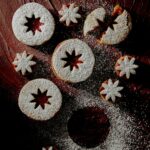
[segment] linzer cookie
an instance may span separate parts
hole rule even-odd
[[[67,27],[68,26],[72,23],[70,22],[74,23],[78,23],[77,19],[82,17],[81,16],[78,12],[79,8],[79,7],[74,4],[76,3],[74,3],[67,5],[63,5],[60,11],[59,12],[60,17],[61,15],[60,20],[60,22],[65,22]]]
[[[135,58],[130,56],[124,56],[120,57],[117,61],[115,66],[115,70],[118,76],[121,77],[126,76],[127,79],[129,79],[131,74],[136,74],[136,73],[135,69],[138,68],[138,65],[134,64],[135,60]]]
[[[95,61],[95,59],[92,51],[90,47],[84,42],[78,39],[71,39],[64,41],[57,46],[53,54],[52,59],[52,67],[56,76],[63,80],[70,82],[77,83],[75,82],[80,82],[85,80],[92,74]]]
[[[101,7],[96,9],[88,15],[85,21],[83,31],[85,36],[91,31],[92,31],[97,27],[99,27],[99,31],[100,31],[98,39],[99,43],[104,44],[110,45],[117,44],[125,40],[132,28],[132,23],[130,14],[125,10],[119,6],[119,5],[115,6],[115,7],[110,20],[106,22],[105,17],[106,19],[107,14],[103,7],[102,9]],[[100,25],[98,22],[99,20],[101,23]],[[103,23],[103,28],[102,26]]]
[[[40,45],[49,40],[52,36],[54,32],[55,26],[54,19],[50,12],[43,6],[37,3],[33,2],[22,5],[20,8],[19,7],[16,11],[13,16],[12,21],[12,27],[14,34],[18,40],[22,42],[27,45],[33,46],[38,45]]]
[[[59,110],[61,106],[62,102],[62,97],[60,92],[57,86],[52,82],[46,79],[42,79],[42,78],[40,79],[36,79],[28,82],[21,90],[19,95],[18,104],[21,111],[27,116],[33,119],[42,121],[47,120],[53,117]]]

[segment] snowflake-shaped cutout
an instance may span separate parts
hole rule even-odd
[[[119,76],[121,77],[125,75],[126,75],[126,78],[129,79],[130,78],[130,74],[136,74],[136,73],[135,69],[138,68],[138,65],[134,64],[135,60],[135,58],[133,57],[129,58],[131,57],[125,56],[124,55],[124,59],[119,59],[117,63],[117,65],[115,69],[118,71],[120,71]]]
[[[25,50],[23,53],[17,53],[15,58],[13,62],[14,67],[15,65],[15,69],[17,72],[21,71],[22,75],[26,75],[25,74],[27,71],[31,73],[32,71],[31,66],[35,65],[37,63],[34,61],[32,61],[33,55],[29,54],[31,55],[28,55]]]
[[[65,5],[63,5],[61,10],[59,11],[59,15],[63,17],[60,18],[60,22],[64,22],[65,21],[66,22],[66,26],[69,26],[71,22],[75,23],[79,22],[77,20],[77,18],[81,18],[81,15],[77,13],[79,9],[79,7],[75,7],[75,3],[70,4],[68,7]]]
[[[51,146],[47,148],[43,147],[42,150],[53,150],[53,147]]]
[[[102,83],[102,88],[103,88],[101,92],[100,90],[100,94],[102,95],[106,95],[105,98],[107,100],[109,100],[111,97],[111,99],[114,103],[116,99],[116,97],[121,97],[120,91],[124,88],[120,86],[117,85],[119,85],[119,81],[118,80],[113,83],[111,79],[109,79],[108,82],[106,82]]]

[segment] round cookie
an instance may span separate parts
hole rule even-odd
[[[52,36],[54,32],[55,26],[54,19],[50,12],[43,6],[37,3],[33,2],[31,2],[23,5],[17,9],[13,16],[12,21],[12,27],[14,34],[18,40],[27,45],[33,46],[38,45],[40,45],[49,40]]]
[[[52,82],[46,79],[42,79],[36,79],[28,82],[21,90],[19,95],[18,104],[21,111],[27,116],[33,119],[42,121],[47,120],[53,117],[59,110],[61,106],[62,102],[62,96],[57,86]]]
[[[100,44],[104,44],[109,45],[119,44],[121,42],[126,39],[132,28],[132,22],[130,14],[124,9],[121,6],[117,5],[116,5],[112,14],[111,17],[110,21],[106,21],[107,15],[106,11],[105,9],[101,7],[94,10],[86,17],[84,24],[83,30],[84,36],[87,36],[89,32],[93,31],[97,28],[95,27],[99,27],[100,31],[100,39],[98,36],[98,40]],[[99,21],[102,23],[101,25],[99,22]]]
[[[53,54],[52,59],[52,67],[56,76],[63,80],[74,83],[85,81],[92,73],[95,61],[95,59],[92,51],[90,47],[84,42],[78,39],[70,39],[65,41],[64,41],[57,46]]]

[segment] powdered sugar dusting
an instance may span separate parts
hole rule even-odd
[[[61,15],[60,22],[64,22],[65,21],[66,22],[66,26],[69,26],[71,22],[76,23],[78,23],[77,18],[81,18],[81,16],[82,15],[78,14],[79,7],[77,7],[76,8],[75,3],[71,3],[73,4],[69,4],[71,5],[68,7],[65,5],[64,4],[59,12],[59,15]]]
[[[75,99],[69,100],[65,107],[61,113],[61,118],[58,117],[54,122],[58,122],[60,123],[56,125],[58,126],[53,126],[53,128],[51,132],[53,136],[50,135],[50,139],[56,143],[61,149],[68,150],[72,150],[70,149],[77,150],[82,150],[87,149],[82,147],[81,147],[72,141],[72,140],[69,136],[67,129],[67,123],[72,114],[72,112],[86,107],[97,106],[105,110],[105,112],[110,121],[111,127],[109,134],[105,142],[94,148],[90,148],[89,150],[101,150],[99,149],[106,150],[120,150],[124,149],[127,150],[131,149],[132,146],[137,143],[139,139],[136,138],[137,134],[136,123],[135,125],[134,119],[127,114],[121,111],[119,108],[112,105],[111,106],[106,103],[99,98],[90,94],[85,91],[80,91]],[[52,128],[52,125],[50,121],[48,124],[50,129],[51,126]],[[43,129],[41,130],[38,130],[43,133]],[[50,132],[48,131],[44,131],[45,132]]]
[[[92,106],[97,106],[104,109],[106,114],[110,121],[111,127],[109,134],[105,142],[99,145],[98,147],[92,148],[89,150],[128,150],[130,149],[139,150],[140,145],[145,145],[145,148],[149,149],[148,142],[148,136],[146,137],[144,132],[141,132],[141,127],[138,127],[137,123],[135,123],[134,117],[132,118],[126,111],[119,108],[119,106],[113,105],[109,105],[100,99],[98,95],[99,95],[98,89],[102,82],[109,78],[116,79],[116,75],[114,71],[114,67],[117,60],[121,57],[121,52],[119,52],[117,48],[110,46],[97,44],[97,41],[94,36],[90,35],[84,38],[82,35],[82,31],[83,27],[82,24],[78,24],[77,29],[69,32],[69,37],[79,38],[87,43],[91,48],[95,56],[96,62],[94,70],[92,75],[89,79],[84,82],[76,84],[69,84],[77,89],[76,93],[72,95],[69,89],[67,95],[63,93],[63,100],[62,108],[58,114],[53,118],[44,124],[37,126],[40,139],[46,139],[49,141],[49,145],[56,143],[60,149],[65,150],[82,150],[87,149],[77,145],[69,136],[67,126],[68,121],[72,115],[74,111],[87,107]],[[86,3],[86,4],[82,1],[80,6],[83,7],[83,10],[86,11],[86,15],[93,10],[101,6],[105,8],[107,12],[111,14],[113,7],[112,5],[108,5],[107,1],[101,0],[97,0],[94,4],[90,3]],[[124,95],[122,99],[124,103]],[[130,98],[127,99],[130,101]]]
[[[113,83],[111,79],[110,80],[109,78],[108,83],[104,83],[106,82],[102,83],[102,87],[105,88],[101,90],[103,91],[100,91],[100,94],[104,95],[102,94],[106,95],[105,99],[108,100],[111,98],[114,103],[116,99],[116,97],[121,97],[120,91],[124,88],[119,86],[118,87],[119,81],[120,80],[118,80]]]
[[[52,36],[54,32],[55,26],[54,19],[51,13],[43,6],[39,4],[34,2],[29,2],[31,3],[27,3],[18,8],[14,14],[13,18],[12,19],[12,27],[14,34],[19,41],[23,42],[23,43],[31,46],[40,45],[49,40]],[[34,14],[35,18],[39,18],[41,23],[43,24],[41,27],[41,32],[36,32],[34,35],[31,31],[27,32],[28,30],[27,25],[26,27],[27,19],[25,18],[32,18],[32,14],[33,16]]]
[[[134,64],[135,60],[135,58],[133,57],[131,58],[127,56],[124,56],[121,60],[121,57],[117,62],[117,67],[116,65],[115,69],[120,71],[119,75],[120,75],[121,78],[122,76],[126,75],[126,78],[129,79],[130,78],[130,74],[136,74],[136,73],[135,69],[138,68],[138,67],[139,66]]]

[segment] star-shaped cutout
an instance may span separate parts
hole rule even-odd
[[[121,77],[125,75],[126,75],[126,78],[129,79],[130,78],[130,74],[136,74],[136,73],[135,69],[138,68],[138,67],[139,66],[134,64],[135,60],[135,58],[133,57],[129,58],[131,57],[125,56],[124,55],[124,59],[119,59],[117,63],[117,66],[114,68],[119,71],[120,71],[119,76]]]
[[[31,66],[35,65],[37,63],[33,61],[32,62],[33,55],[29,54],[31,55],[27,55],[26,51],[22,52],[24,53],[17,53],[15,58],[13,62],[13,63],[15,67],[15,69],[18,73],[20,70],[22,74],[25,75],[26,71],[31,72],[32,72]]]
[[[119,81],[118,80],[113,83],[111,79],[109,79],[107,83],[103,82],[105,83],[102,83],[102,86],[103,90],[99,92],[101,93],[99,94],[105,95],[105,99],[108,100],[111,98],[111,99],[114,103],[116,99],[116,97],[121,97],[120,91],[124,88],[117,85],[119,85]]]
[[[40,106],[41,106],[43,110],[45,108],[45,104],[50,104],[48,105],[52,104],[48,101],[50,97],[51,98],[53,96],[47,96],[47,90],[46,90],[43,92],[42,93],[40,89],[39,88],[37,94],[32,93],[31,95],[35,98],[29,102],[34,103],[35,103],[35,109]]]
[[[109,26],[113,31],[114,29],[114,25],[118,23],[114,20],[113,20],[108,24],[108,28]]]
[[[106,19],[106,22],[103,22],[97,19],[97,23],[98,22],[100,27],[102,28],[103,32],[105,32],[106,31],[108,27],[112,29],[113,31],[114,29],[114,25],[118,23],[115,21],[115,17],[110,18],[109,16],[109,19]]]
[[[41,22],[40,21],[40,17],[36,18],[35,17],[34,13],[31,18],[27,17],[26,18],[27,22],[23,25],[27,26],[27,28],[26,32],[32,31],[32,32],[34,36],[36,31],[37,31],[41,32],[42,30],[41,31],[41,26],[45,24]]]
[[[66,50],[66,56],[68,57],[62,58],[63,61],[67,61],[66,62],[64,66],[64,68],[70,66],[70,70],[71,72],[74,68],[78,69],[79,68],[79,64],[83,63],[84,62],[80,60],[80,57],[83,55],[81,54],[76,55],[75,51],[74,49],[70,55]]]
[[[67,26],[69,26],[71,22],[75,23],[79,22],[77,20],[77,18],[81,18],[81,15],[77,13],[79,9],[79,7],[75,7],[75,3],[73,3],[68,6],[70,7],[68,7],[65,5],[63,5],[61,10],[59,11],[59,15],[63,16],[60,18],[60,22],[64,22],[65,21]]]

